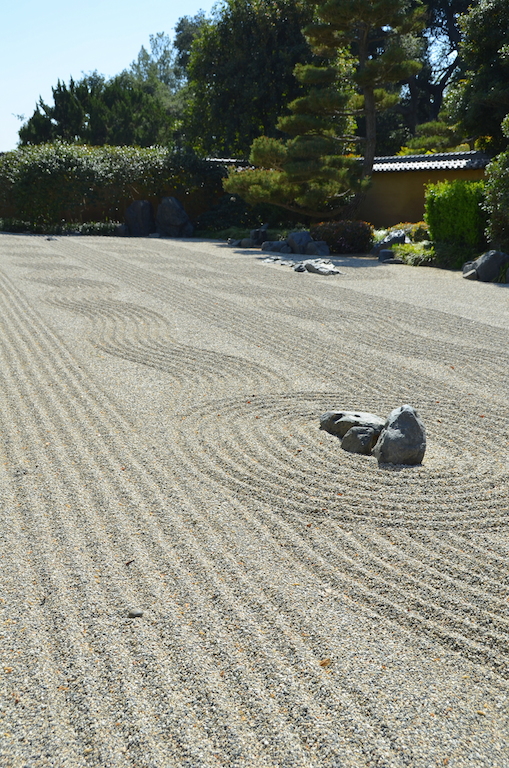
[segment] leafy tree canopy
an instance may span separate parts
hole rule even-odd
[[[454,95],[453,117],[458,118],[467,135],[478,140],[478,145],[494,154],[506,148],[508,143],[501,126],[503,119],[509,111],[509,3],[505,0],[481,0],[460,18],[460,25],[463,35],[463,41],[460,48],[466,67],[466,72]]]
[[[216,9],[213,18],[202,23],[192,42],[187,70],[189,81],[188,106],[184,121],[185,140],[204,153],[222,156],[247,156],[252,141],[259,135],[277,136],[276,121],[284,106],[301,92],[293,73],[294,64],[308,62],[312,56],[301,29],[312,20],[312,7],[303,0],[225,0]]]
[[[69,142],[80,142],[98,146],[103,144],[149,146],[157,144],[166,144],[171,140],[173,120],[170,105],[166,102],[158,81],[151,79],[143,81],[126,71],[109,80],[95,72],[76,82],[71,78],[68,85],[60,81],[52,89],[54,105],[48,105],[40,98],[32,117],[19,129],[21,145],[31,145],[49,142],[59,139]]]

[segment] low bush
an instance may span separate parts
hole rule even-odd
[[[429,229],[425,221],[421,221],[416,223],[406,222],[402,222],[391,227],[385,232],[390,233],[394,231],[399,231],[403,230],[410,240],[412,242],[420,242],[430,240]]]
[[[326,242],[330,249],[331,253],[345,254],[360,253],[368,253],[372,247],[373,241],[373,229],[372,225],[366,222],[357,220],[354,221],[342,220],[340,221],[327,221],[311,226],[310,233],[314,240],[322,240]]]
[[[411,266],[438,266],[435,251],[433,245],[430,241],[420,241],[409,243],[391,245],[395,257],[400,258],[407,264]]]
[[[486,244],[485,233],[487,221],[486,213],[483,208],[485,181],[471,181],[455,180],[430,184],[426,187],[425,198],[425,219],[429,229],[430,236],[433,241],[448,244],[459,247],[468,246],[475,248],[481,248]]]
[[[77,223],[62,222],[61,224],[41,223],[28,222],[16,219],[5,218],[0,220],[0,232],[54,235],[88,235],[111,236],[116,235],[120,222],[89,222],[81,224]]]

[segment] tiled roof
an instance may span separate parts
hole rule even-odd
[[[385,172],[404,171],[425,170],[480,169],[485,168],[491,159],[480,151],[465,151],[459,152],[441,153],[422,155],[375,157],[373,172]]]

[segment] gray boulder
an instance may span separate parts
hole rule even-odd
[[[312,237],[308,231],[296,231],[298,232],[293,232],[288,235],[287,242],[293,253],[300,254],[305,254],[308,243],[312,242]]]
[[[404,405],[392,410],[381,432],[372,452],[380,464],[395,464],[416,465],[421,463],[426,449],[426,434],[424,426],[416,410],[410,405]]]
[[[368,412],[356,411],[330,411],[323,414],[320,418],[320,429],[342,438],[354,427],[360,427],[373,429],[377,437],[381,432],[386,422],[386,420]]]
[[[392,260],[394,256],[393,249],[383,248],[378,253],[378,258],[380,262],[384,262],[390,260]]]
[[[329,247],[325,241],[314,241],[312,240],[307,243],[305,251],[306,255],[325,256],[330,256],[330,251]]]
[[[468,262],[463,266],[463,278],[472,280],[477,279],[483,282],[508,282],[509,274],[509,255],[503,252],[494,250],[490,250],[482,255],[474,261]]]
[[[373,448],[378,439],[379,432],[370,427],[355,426],[348,430],[341,442],[341,448],[348,452],[366,455],[370,455]]]
[[[406,236],[404,230],[395,230],[387,235],[384,239],[372,247],[371,254],[378,255],[380,251],[389,247],[394,244],[402,244],[406,242]]]
[[[280,252],[283,246],[286,244],[284,240],[280,240],[278,241],[264,241],[261,246],[261,250],[267,252]]]
[[[255,244],[251,238],[242,238],[240,242],[240,247],[245,248],[251,248],[255,246]]]
[[[156,230],[152,206],[150,202],[146,200],[134,200],[128,207],[125,212],[125,223],[130,237],[147,237]]]
[[[158,207],[156,219],[157,231],[162,237],[191,237],[193,233],[194,229],[189,217],[178,199],[174,197],[164,197]]]
[[[250,237],[253,242],[254,246],[262,246],[267,240],[267,232],[268,224],[264,224],[261,228],[251,230]]]

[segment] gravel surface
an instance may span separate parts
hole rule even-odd
[[[509,287],[464,281],[458,273],[381,264],[369,257],[334,259],[344,274],[324,277],[261,262],[260,254],[206,241],[24,236],[0,234],[0,767],[5,768],[81,768],[92,766],[146,768],[400,768],[509,767],[509,391]],[[375,459],[342,452],[338,439],[318,429],[321,412],[342,408],[385,414],[405,402],[416,407],[427,428],[428,446],[422,467],[380,469]]]

